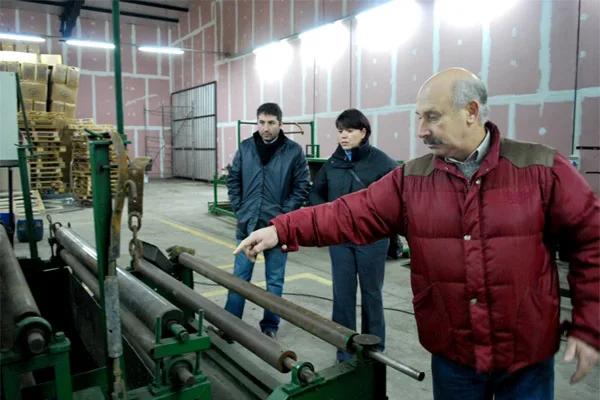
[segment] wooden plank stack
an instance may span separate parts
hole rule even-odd
[[[62,168],[66,166],[62,156],[67,150],[61,141],[60,132],[65,126],[65,121],[62,113],[40,112],[27,112],[27,119],[32,141],[34,153],[40,156],[28,159],[30,171],[30,184],[32,190],[37,190],[43,193],[64,193],[66,188],[64,184]],[[24,137],[25,135],[25,125],[22,117],[22,113],[19,113],[19,127]]]
[[[36,216],[40,216],[45,213],[45,209],[44,204],[37,190],[33,190],[29,193],[31,198],[33,215]],[[23,194],[18,192],[13,194],[13,211],[17,218],[25,218],[25,210]],[[8,193],[4,192],[0,192],[0,213],[8,213],[10,208],[9,205],[9,197]]]
[[[83,130],[87,128],[95,132],[104,133],[117,130],[113,125],[95,125],[91,119],[71,121],[66,128],[70,137],[71,159],[72,160],[71,167],[72,192],[75,197],[81,200],[91,200],[93,196],[92,190],[90,148],[90,142],[98,139],[91,138],[90,135]],[[114,168],[111,172],[112,192],[114,196],[118,175],[118,171]],[[112,143],[109,148],[110,164],[116,164],[116,154]]]

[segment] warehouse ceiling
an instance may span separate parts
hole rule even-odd
[[[139,25],[168,25],[175,24],[186,15],[193,0],[120,0],[121,22]],[[5,8],[11,8],[48,13],[60,17],[65,10],[72,12],[80,7],[79,16],[85,18],[111,20],[112,0],[0,0],[0,7]]]

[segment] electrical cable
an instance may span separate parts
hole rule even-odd
[[[326,297],[310,294],[284,292],[283,295],[288,296],[298,296],[311,298],[324,300],[328,301],[333,302],[333,299]],[[384,310],[392,311],[404,313],[410,315],[414,315],[414,313],[409,311],[395,308],[383,307]],[[202,282],[194,281],[195,284],[210,286],[221,286],[221,285],[214,283]],[[356,307],[361,307],[361,305],[357,303]]]

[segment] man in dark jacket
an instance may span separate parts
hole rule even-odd
[[[560,345],[560,296],[555,252],[558,243],[561,255],[569,264],[569,284],[571,289],[572,319],[565,327],[568,338],[564,358],[566,362],[579,359],[571,383],[580,381],[598,361],[600,346],[600,200],[566,158],[550,147],[502,138],[498,127],[487,119],[487,89],[479,79],[466,70],[456,68],[441,72],[428,80],[419,92],[415,109],[420,120],[419,137],[430,147],[432,154],[417,158],[396,169],[368,188],[323,205],[307,208],[275,218],[272,226],[255,232],[236,248],[254,257],[258,252],[279,245],[285,251],[295,251],[300,246],[324,246],[349,242],[366,245],[393,232],[406,237],[411,250],[411,281],[415,314],[420,342],[431,354],[434,399],[455,400],[513,399],[552,400],[554,385],[554,356]]]
[[[285,137],[282,127],[282,112],[279,106],[273,103],[267,103],[260,106],[257,111],[258,129],[251,138],[242,141],[233,161],[227,181],[228,192],[232,209],[238,217],[238,221],[236,237],[238,242],[244,239],[253,231],[267,226],[269,221],[277,216],[300,208],[307,196],[310,185],[310,178],[306,158],[300,145]],[[265,252],[265,275],[268,291],[277,295],[282,296],[287,256],[279,247]],[[235,257],[234,275],[247,281],[251,279],[255,261],[250,261],[243,253]],[[279,316],[265,309],[263,320],[260,323],[261,330],[270,337],[275,338],[279,323]],[[230,290],[225,309],[242,319],[245,299]]]
[[[385,322],[382,295],[389,238],[384,238],[374,243],[362,246],[349,243],[329,247],[332,266],[333,300],[332,320],[352,330],[356,330],[356,306],[357,276],[360,283],[361,299],[361,333],[377,335],[381,340],[379,347],[383,352],[385,348]],[[371,126],[365,115],[357,109],[349,109],[342,112],[336,120],[339,144],[336,150],[318,172],[309,195],[309,203],[314,206],[332,201],[344,195],[364,189],[397,167],[396,163],[382,151],[370,145]],[[337,359],[340,363],[352,357],[345,351],[338,349]]]

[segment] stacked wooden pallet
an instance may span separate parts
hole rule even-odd
[[[39,156],[28,159],[30,170],[30,180],[31,188],[39,191],[43,193],[65,193],[65,187],[62,168],[65,167],[63,156],[67,149],[61,141],[60,132],[66,124],[63,113],[39,112],[28,112],[27,119],[34,153]],[[22,117],[22,113],[19,113],[19,127],[24,137],[25,135],[25,125]]]
[[[33,215],[36,216],[40,216],[44,214],[45,210],[44,204],[37,190],[32,190],[30,193]],[[13,211],[17,218],[25,217],[25,212],[24,199],[22,193],[14,193],[12,201],[13,205]],[[4,192],[0,192],[0,213],[8,213],[10,208],[9,203],[9,197],[8,193]]]
[[[99,133],[104,133],[113,131],[117,128],[111,125],[95,125],[91,119],[71,121],[66,128],[70,135],[71,151],[71,170],[72,192],[75,197],[81,200],[91,200],[93,196],[92,190],[90,148],[90,142],[98,139],[92,138],[84,129],[86,128]],[[118,171],[115,169],[110,171],[113,194],[114,196],[118,175]],[[116,164],[116,155],[113,144],[109,146],[110,164]]]

